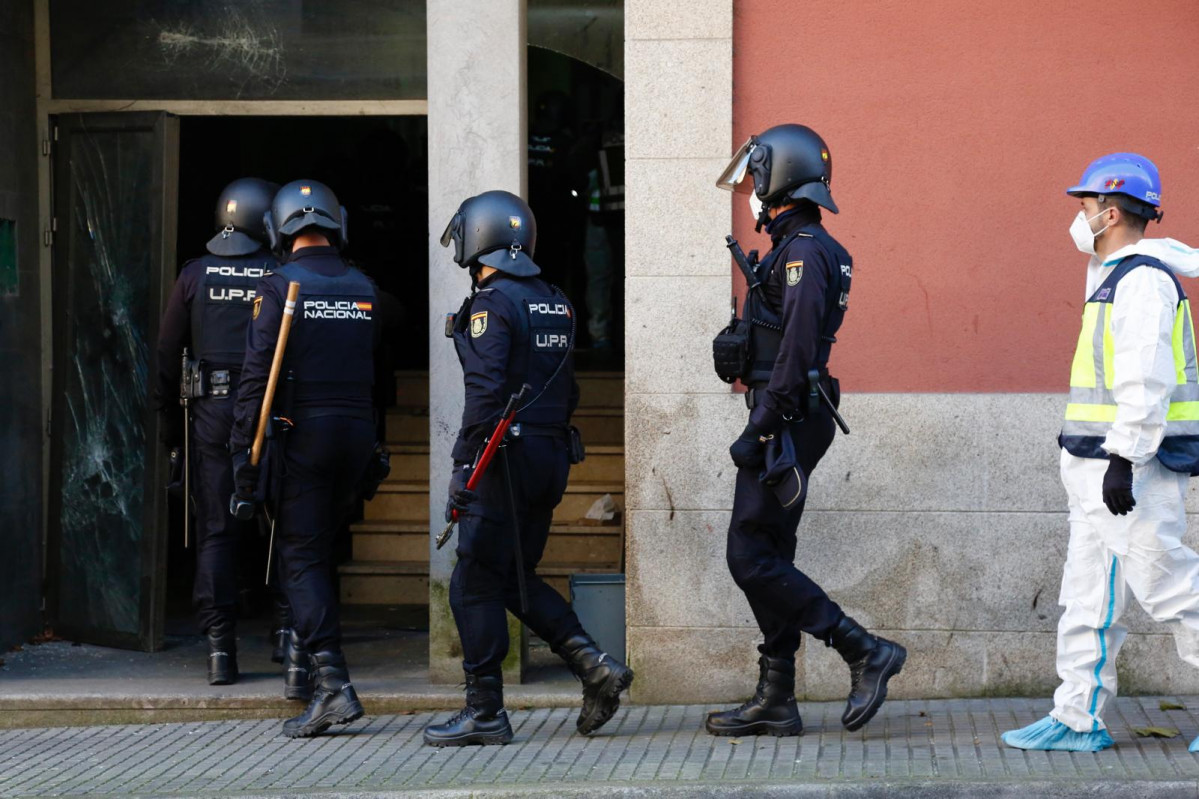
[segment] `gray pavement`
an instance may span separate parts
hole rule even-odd
[[[280,666],[271,663],[265,623],[242,623],[239,638],[239,664],[243,675],[231,686],[209,686],[206,679],[207,646],[204,638],[194,634],[169,635],[165,650],[153,654],[59,641],[29,646],[0,655],[0,728],[278,718],[295,712],[295,703],[283,699]],[[375,617],[364,621],[351,618],[345,622],[343,642],[354,681],[363,695],[371,696],[376,714],[451,708],[460,702],[463,690],[457,685],[435,685],[428,682],[428,632],[385,624]],[[555,707],[575,702],[579,684],[544,645],[531,647],[525,684],[509,686],[512,706]]]
[[[1117,747],[1097,754],[1026,753],[1001,746],[998,733],[1042,717],[1048,699],[987,699],[891,702],[865,730],[848,734],[839,727],[840,703],[800,703],[807,727],[804,736],[792,738],[712,738],[701,730],[706,706],[635,706],[623,708],[602,732],[588,739],[574,733],[574,708],[524,710],[508,702],[517,738],[507,747],[436,749],[422,745],[421,728],[444,714],[373,715],[317,739],[292,741],[280,737],[278,720],[0,730],[0,797],[76,794],[136,796],[309,796],[363,797],[397,794],[446,797],[571,796],[750,796],[1199,797],[1199,756],[1187,754],[1188,741],[1199,733],[1199,697],[1183,699],[1187,710],[1161,710],[1155,696],[1118,699],[1109,719]],[[1136,738],[1132,728],[1151,726],[1179,730],[1178,738]]]

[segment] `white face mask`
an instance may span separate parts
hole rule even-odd
[[[1089,219],[1085,217],[1085,211],[1079,211],[1069,229],[1070,234],[1078,250],[1084,254],[1095,255],[1095,239],[1110,227],[1105,227],[1097,233],[1092,230],[1090,222],[1102,215],[1107,211],[1102,211]]]
[[[757,220],[761,214],[762,208],[762,201],[757,197],[756,193],[751,192],[749,196],[749,205],[754,219]]]

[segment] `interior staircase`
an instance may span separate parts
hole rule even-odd
[[[342,605],[427,605],[429,600],[429,457],[428,376],[426,372],[397,372],[397,405],[388,412],[387,429],[391,459],[391,473],[371,502],[365,504],[363,520],[350,526],[353,558],[339,567]],[[569,600],[569,575],[582,572],[605,573],[623,571],[624,529],[623,372],[579,372],[580,405],[572,421],[581,431],[586,448],[586,460],[572,467],[567,491],[555,514],[550,536],[538,573]],[[584,523],[584,514],[603,494],[611,494],[619,511],[615,524]],[[435,468],[449,468],[448,462]]]

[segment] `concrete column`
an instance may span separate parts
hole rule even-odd
[[[697,0],[681,14],[678,4],[655,0],[626,0],[626,389],[627,615],[629,656],[637,675],[632,697],[641,702],[683,701],[743,692],[752,672],[754,628],[746,626],[749,611],[724,567],[724,539],[734,475],[725,451],[745,421],[744,403],[711,373],[710,337],[727,321],[732,286],[730,261],[722,245],[731,224],[730,197],[713,185],[731,152],[733,0]]]
[[[452,249],[441,248],[438,238],[463,198],[488,190],[503,189],[525,196],[527,156],[526,67],[526,5],[524,0],[429,0],[427,7],[428,61],[430,385],[430,532],[441,530],[451,462],[450,453],[462,416],[462,374],[451,342],[444,337],[444,314],[456,311],[470,288],[468,275],[452,262]],[[455,559],[452,543],[439,552],[430,543],[430,678],[432,682],[453,683],[462,681],[461,652],[448,602],[448,586]],[[517,634],[505,670],[510,681],[519,680],[519,638]]]

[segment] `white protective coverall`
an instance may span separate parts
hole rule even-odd
[[[1116,657],[1128,631],[1119,621],[1131,596],[1158,622],[1171,622],[1180,658],[1199,668],[1199,556],[1180,542],[1187,528],[1184,503],[1188,476],[1168,470],[1154,457],[1165,433],[1169,397],[1177,380],[1171,339],[1179,298],[1170,277],[1155,268],[1135,268],[1120,281],[1111,313],[1114,353],[1114,394],[1118,407],[1115,421],[1102,447],[1132,462],[1135,508],[1126,516],[1112,515],[1102,500],[1102,483],[1109,461],[1075,456],[1061,450],[1061,476],[1068,494],[1070,535],[1059,601],[1065,609],[1058,626],[1057,671],[1063,682],[1055,693],[1052,717],[1079,733],[1103,729],[1102,712],[1117,690]],[[1124,256],[1142,254],[1158,258],[1179,276],[1199,277],[1199,252],[1171,239],[1145,239],[1111,254],[1103,263],[1093,256],[1088,267],[1087,298],[1092,295]]]

